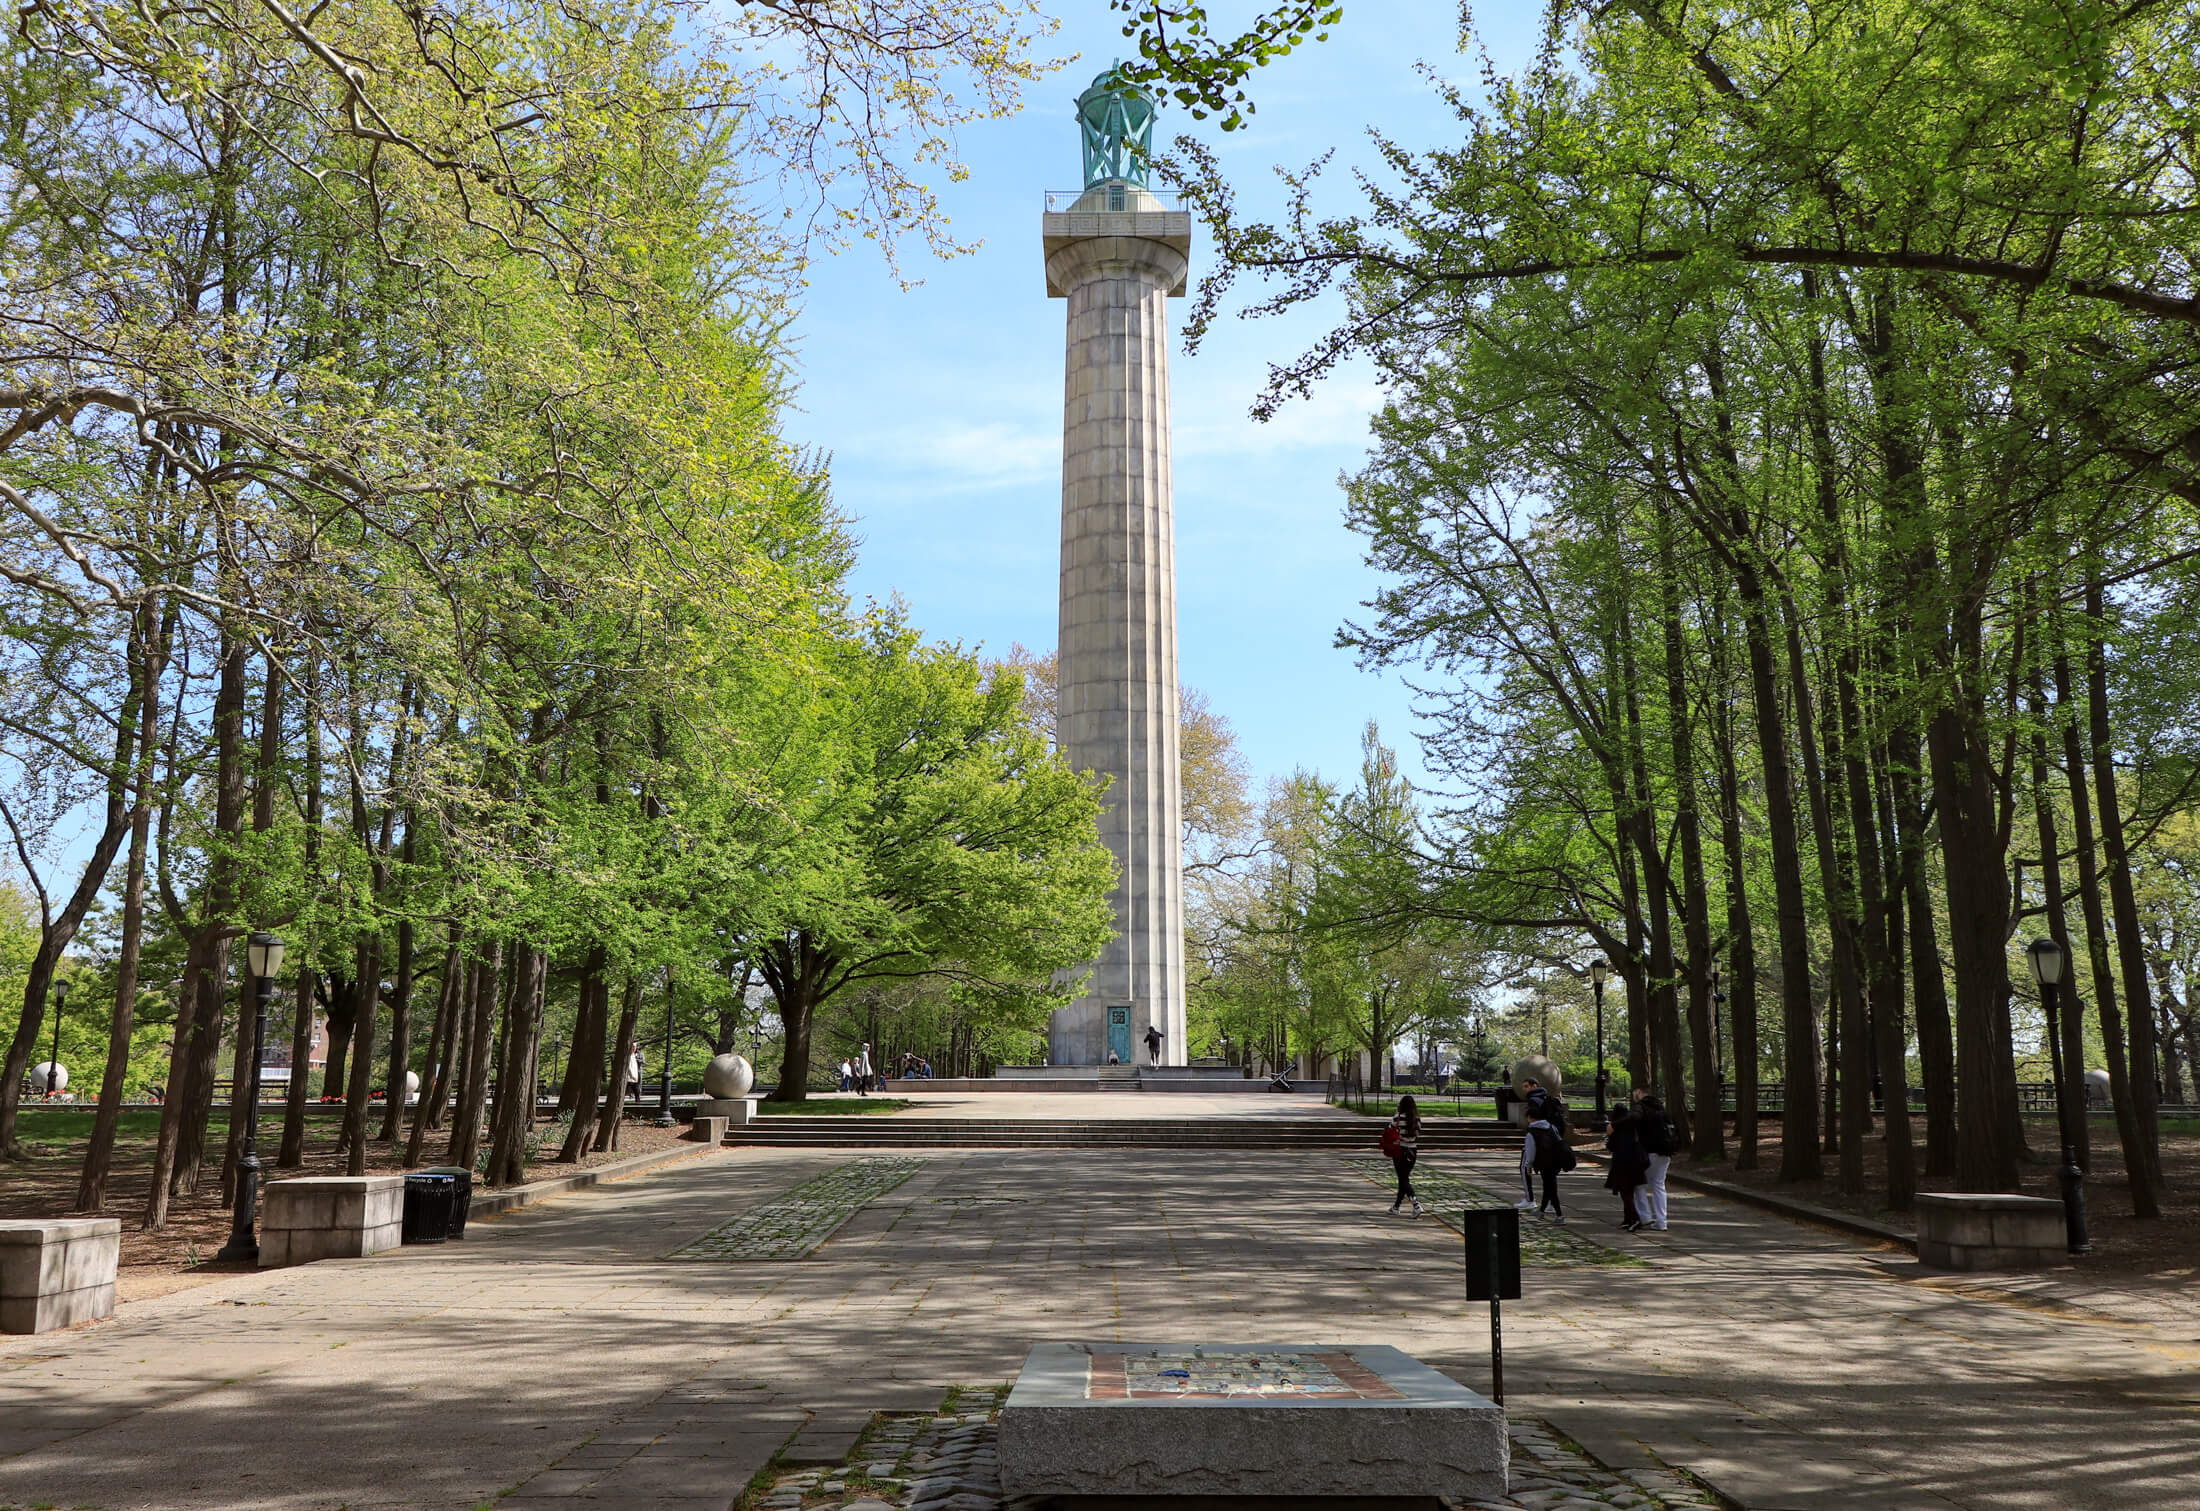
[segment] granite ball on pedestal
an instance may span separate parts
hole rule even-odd
[[[716,1099],[735,1099],[745,1097],[754,1085],[754,1072],[749,1062],[739,1054],[729,1053],[716,1056],[707,1065],[703,1074],[703,1085],[707,1096]]]
[[[49,1089],[49,1074],[53,1079],[51,1090],[57,1093],[67,1089],[70,1082],[68,1067],[50,1062],[41,1062],[31,1067],[29,1074],[29,1085],[33,1095],[45,1095]]]
[[[1532,1080],[1554,1095],[1563,1096],[1563,1075],[1558,1066],[1545,1056],[1532,1054],[1519,1059],[1512,1068],[1511,1082],[1517,1092],[1526,1081]]]

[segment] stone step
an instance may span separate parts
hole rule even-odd
[[[1373,1121],[1347,1123],[1332,1119],[1186,1120],[1075,1120],[838,1119],[767,1116],[728,1131],[728,1144],[793,1146],[1136,1147],[1273,1150],[1286,1149],[1366,1149],[1374,1147],[1382,1125]],[[1442,1127],[1424,1126],[1420,1141],[1423,1149],[1518,1148],[1520,1131],[1501,1122],[1478,1122]]]

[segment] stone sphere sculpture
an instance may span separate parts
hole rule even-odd
[[[2108,1070],[2101,1068],[2093,1068],[2084,1072],[2084,1083],[2088,1102],[2106,1104],[2111,1100],[2111,1080]]]
[[[35,1095],[44,1095],[49,1091],[48,1076],[54,1076],[52,1088],[55,1092],[66,1090],[69,1084],[69,1073],[66,1067],[52,1062],[42,1062],[32,1067],[29,1078],[30,1091]]]
[[[745,1097],[754,1085],[754,1072],[749,1062],[739,1054],[729,1053],[716,1056],[706,1066],[703,1076],[704,1089],[709,1096],[720,1099],[736,1099]]]
[[[1541,1055],[1532,1054],[1519,1059],[1512,1068],[1511,1085],[1516,1092],[1521,1090],[1523,1082],[1531,1079],[1554,1095],[1563,1096],[1563,1074],[1555,1063]]]

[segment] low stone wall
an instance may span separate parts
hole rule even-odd
[[[115,1285],[119,1260],[119,1218],[0,1221],[0,1333],[36,1334],[111,1315],[115,1307]]]
[[[1916,1200],[1918,1258],[1925,1265],[1961,1271],[2037,1268],[2064,1263],[2068,1255],[2064,1211],[2060,1201],[2014,1195],[2012,1194],[1921,1194]]]
[[[404,1177],[400,1175],[298,1178],[274,1182],[264,1188],[260,1240],[260,1267],[279,1267],[307,1263],[322,1259],[362,1257],[401,1245]]]
[[[706,1144],[723,1143],[732,1120],[724,1116],[710,1116],[698,1115],[693,1119],[688,1132],[682,1136],[685,1140]]]

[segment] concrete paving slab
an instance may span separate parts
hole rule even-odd
[[[1334,1156],[1176,1151],[943,1150],[800,1262],[746,1265],[666,1264],[657,1257],[851,1157],[831,1150],[732,1150],[489,1219],[456,1244],[221,1279],[140,1303],[69,1334],[0,1339],[0,1506],[48,1502],[109,1508],[472,1506],[555,1501],[523,1487],[582,1446],[714,1431],[754,1454],[821,1410],[933,1409],[950,1386],[1006,1384],[1034,1339],[1209,1333],[1219,1319],[1243,1336],[1388,1343],[1487,1389],[1487,1320],[1461,1298],[1457,1234],[1439,1224],[1380,1216],[1389,1198]],[[2200,1303],[2182,1292],[2050,1274],[1952,1286],[1891,1278],[1879,1255],[1847,1239],[1676,1187],[1668,1234],[1618,1233],[1616,1200],[1580,1175],[1566,1181],[1572,1229],[1644,1263],[1528,1272],[1529,1294],[1506,1307],[1509,1403],[1516,1414],[1554,1413],[1584,1444],[1630,1440],[1665,1464],[1724,1476],[1749,1494],[1831,1505],[1934,1504],[1991,1510],[2200,1506]],[[1505,1186],[1510,1158],[1446,1156],[1461,1177]],[[235,1443],[255,1444],[242,1481]]]

